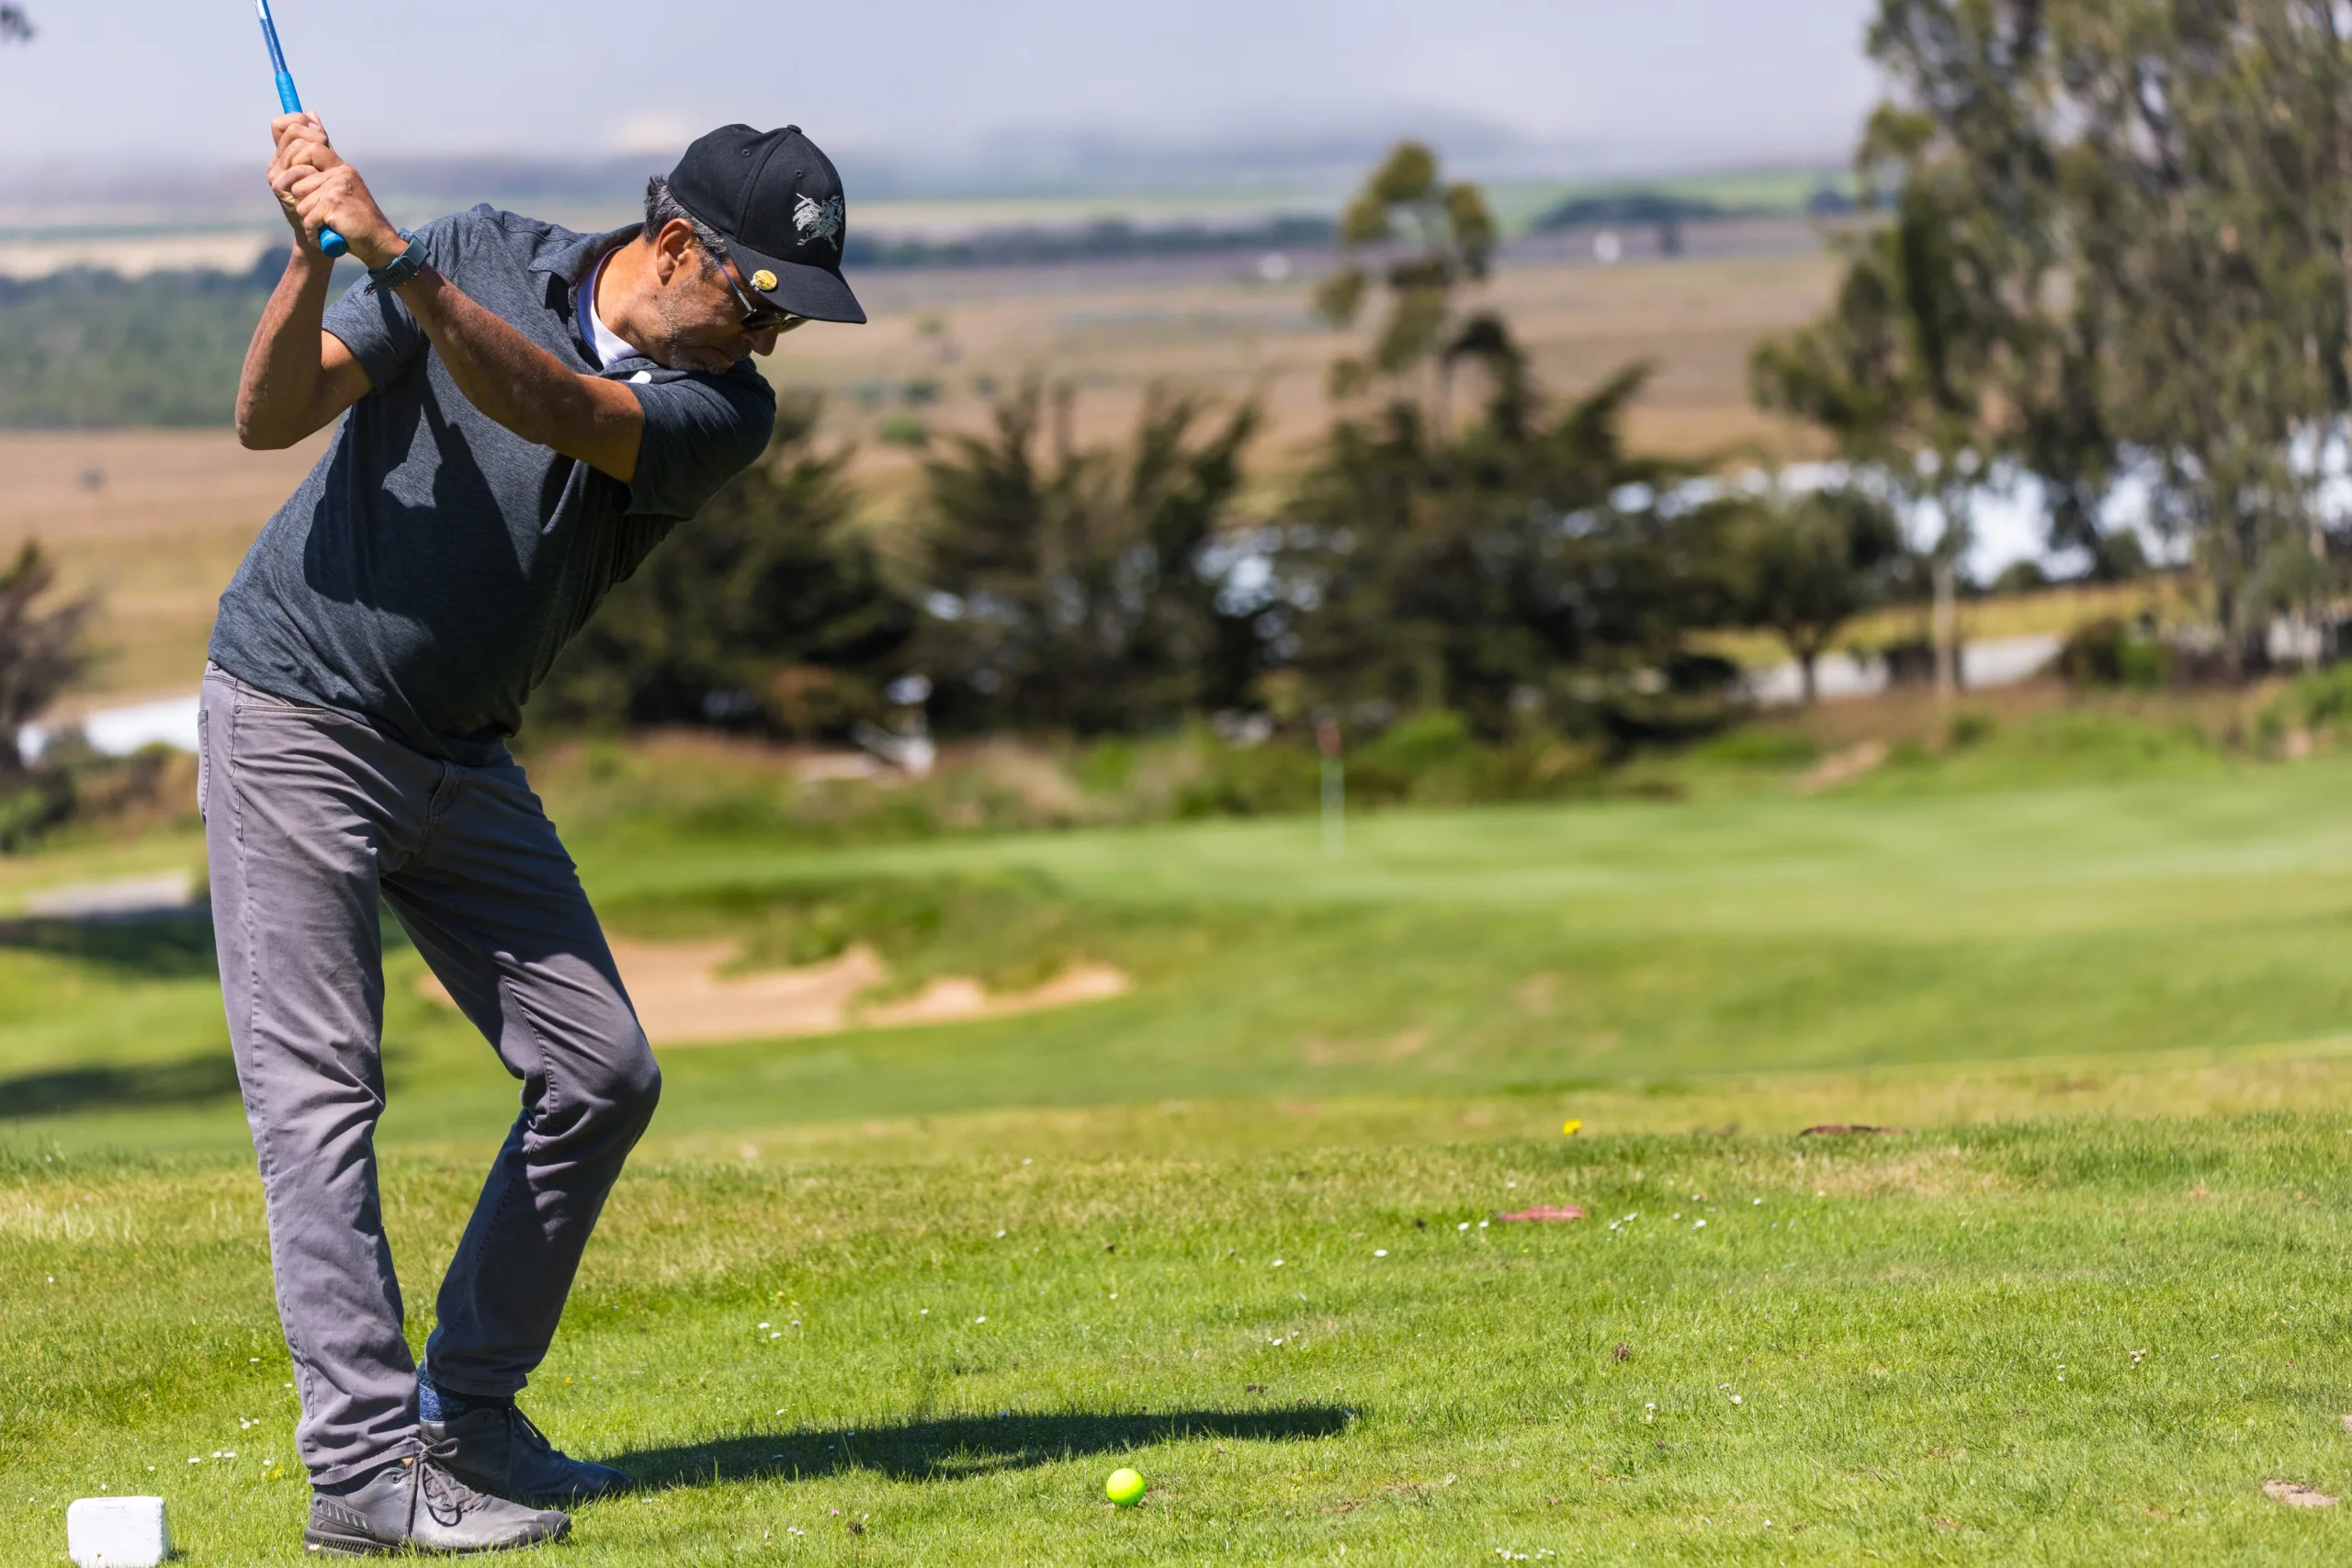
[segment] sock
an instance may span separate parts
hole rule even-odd
[[[476,1409],[486,1407],[503,1407],[512,1404],[512,1399],[471,1395],[440,1388],[433,1381],[427,1369],[420,1366],[417,1377],[419,1415],[422,1420],[437,1422],[458,1418]]]

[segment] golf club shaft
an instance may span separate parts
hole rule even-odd
[[[302,113],[302,107],[297,88],[288,67],[269,8],[268,0],[256,0],[257,13],[274,69],[277,93],[283,114]],[[347,254],[347,243],[331,228],[322,228],[319,236],[320,249],[327,257],[335,258]]]

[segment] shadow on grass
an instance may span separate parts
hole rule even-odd
[[[67,1116],[85,1111],[186,1107],[238,1097],[239,1088],[232,1057],[225,1049],[169,1062],[50,1069],[0,1079],[0,1122]]]
[[[639,1450],[605,1458],[650,1489],[777,1477],[804,1478],[854,1469],[907,1480],[958,1480],[1177,1439],[1207,1438],[1265,1442],[1322,1438],[1343,1432],[1352,1412],[1329,1406],[1295,1406],[1268,1411],[1198,1410],[1160,1413],[1033,1415],[953,1417],[860,1428],[721,1438],[704,1443]]]
[[[199,910],[106,918],[38,917],[0,920],[0,947],[82,961],[123,973],[160,979],[203,978],[217,975],[212,927],[209,915]]]

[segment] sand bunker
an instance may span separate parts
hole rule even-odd
[[[614,956],[649,1039],[658,1047],[830,1033],[856,1029],[947,1023],[1070,1006],[1120,996],[1131,987],[1125,974],[1102,964],[1078,964],[1033,990],[992,994],[977,979],[959,976],[935,978],[914,996],[898,1001],[860,1005],[856,998],[887,977],[887,965],[872,949],[860,943],[823,964],[730,976],[720,973],[741,951],[734,942],[662,943],[615,942]],[[428,974],[418,981],[418,993],[445,1005],[455,1006],[436,978]]]
[[[1835,788],[1871,773],[1885,762],[1891,750],[1885,740],[1873,739],[1865,740],[1825,759],[1804,775],[1800,784],[1802,793],[1814,794]]]

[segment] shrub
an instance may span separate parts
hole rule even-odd
[[[2068,684],[2079,687],[2123,687],[2152,691],[2168,683],[2173,671],[2171,651],[2163,642],[2136,631],[2119,617],[2103,617],[2076,627],[2064,642],[2053,664],[2058,673]]]
[[[193,818],[195,760],[163,745],[149,746],[127,757],[107,756],[89,749],[76,729],[53,739],[40,761],[33,767],[0,777],[0,853],[23,853],[58,831],[93,832],[106,836],[133,835],[159,825]]]
[[[1363,752],[1361,762],[1367,767],[1396,772],[1408,777],[1463,761],[1478,749],[1460,714],[1440,710],[1410,716],[1385,730]]]
[[[1934,645],[1928,638],[1914,637],[1892,642],[1875,650],[1875,657],[1884,662],[1890,684],[1897,686],[1927,685],[1935,680],[1936,658]]]
[[[2281,717],[2297,727],[2312,730],[2335,725],[2352,716],[2352,665],[2339,665],[2296,678],[2273,706]]]
[[[1694,750],[1693,757],[1700,761],[1735,767],[1798,769],[1814,765],[1821,760],[1821,748],[1813,739],[1798,731],[1778,728],[1750,727],[1735,730],[1704,742]]]
[[[1948,739],[1950,747],[1954,750],[1965,750],[1988,739],[1997,728],[1996,722],[1988,715],[1977,712],[1963,711],[1953,715],[1950,722]]]
[[[0,853],[17,853],[30,848],[41,836],[72,817],[73,796],[70,783],[56,773],[20,773],[0,788]]]
[[[1315,809],[1319,799],[1320,761],[1311,748],[1294,744],[1271,744],[1244,750],[1212,741],[1202,744],[1198,753],[1198,770],[1177,789],[1170,807],[1172,815],[1182,819],[1303,812]]]
[[[840,734],[888,712],[884,688],[902,670],[917,612],[887,576],[873,539],[854,521],[854,494],[846,477],[848,450],[820,451],[816,440],[820,406],[814,397],[788,396],[779,403],[775,433],[767,453],[718,495],[691,525],[672,531],[563,650],[531,708],[532,728],[556,731],[675,724],[711,725],[801,737]]]

